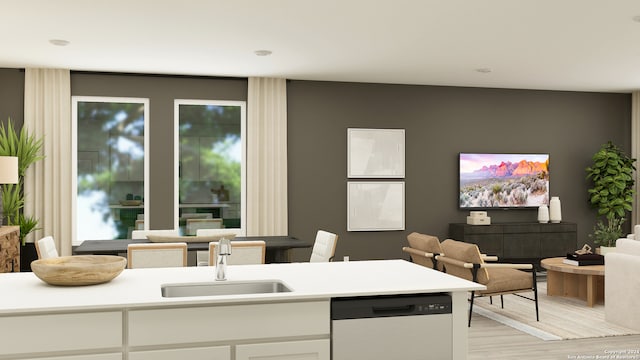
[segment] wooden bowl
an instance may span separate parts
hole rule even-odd
[[[121,200],[119,201],[122,206],[139,206],[142,204],[142,200]]]
[[[66,256],[36,260],[31,263],[31,267],[34,274],[39,278],[45,282],[52,285],[71,286],[90,285],[104,283],[113,279],[120,274],[125,267],[127,262],[126,258],[118,256],[106,255],[79,255],[77,256]]]

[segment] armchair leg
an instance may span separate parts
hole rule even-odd
[[[536,317],[536,321],[539,321],[539,315],[538,300],[537,281],[537,277],[535,269],[535,267],[532,272],[533,274],[533,287],[535,303]]]
[[[501,308],[504,308],[503,296],[501,293],[500,297],[501,303]]]
[[[491,305],[493,304],[492,297],[493,296],[489,296],[489,300]]]
[[[472,312],[473,308],[474,298],[475,291],[471,291],[471,296],[469,312],[468,319],[468,327],[470,327],[471,323]]]

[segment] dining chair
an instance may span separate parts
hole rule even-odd
[[[335,254],[336,244],[337,246],[338,235],[322,230],[318,230],[316,236],[314,244],[310,258],[310,262],[327,262],[332,261]]]
[[[179,236],[179,233],[177,229],[170,229],[168,230],[133,230],[131,236],[132,239],[146,239],[148,234],[149,235],[160,235],[175,236]]]
[[[40,259],[54,258],[59,256],[56,247],[55,242],[52,236],[47,236],[35,242],[35,246],[38,257]]]
[[[187,243],[135,243],[128,245],[127,252],[128,268],[132,269],[137,268],[172,267],[182,267],[187,266]]]
[[[234,234],[235,236],[239,236],[240,230],[241,229],[225,228],[217,228],[213,229],[209,228],[200,228],[202,229],[197,229],[196,234],[196,236],[216,236],[221,235]]]
[[[204,219],[200,219],[195,218],[191,219],[186,219],[186,231],[187,235],[196,235],[198,229],[219,229],[223,227],[223,220],[220,218]]]
[[[227,265],[258,264],[265,264],[265,257],[266,245],[265,241],[259,240],[255,241],[231,241],[231,255],[228,256],[227,261]],[[209,266],[215,266],[217,254],[216,249],[218,245],[218,242],[209,242]]]

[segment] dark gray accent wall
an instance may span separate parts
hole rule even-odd
[[[71,88],[72,96],[107,96],[149,98],[150,114],[150,126],[149,130],[150,142],[150,195],[149,204],[151,208],[150,215],[150,226],[155,229],[172,228],[174,223],[173,200],[174,173],[173,169],[174,147],[174,99],[206,99],[247,101],[247,79],[168,76],[155,76],[116,74],[71,73]]]
[[[584,170],[602,143],[611,140],[627,152],[630,148],[631,94],[621,94],[398,85],[299,81],[290,81],[288,85],[288,135],[289,235],[312,239],[319,228],[339,234],[336,256],[338,260],[347,255],[354,259],[381,259],[405,257],[400,249],[406,244],[406,235],[414,231],[436,235],[442,239],[448,238],[448,223],[465,222],[468,212],[458,209],[458,152],[485,152],[550,153],[550,193],[561,198],[563,220],[578,223],[578,244],[592,243],[588,236],[595,222],[596,213],[587,204],[587,184]],[[347,131],[349,127],[406,129],[406,230],[381,232],[346,232],[347,150]],[[537,209],[488,211],[493,222],[536,221]],[[308,255],[308,251],[297,250],[293,259],[304,260]]]
[[[10,117],[12,121],[19,128],[21,128],[24,121],[24,71],[19,69],[0,68],[0,121],[5,125]]]

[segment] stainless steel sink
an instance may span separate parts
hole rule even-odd
[[[246,294],[255,294],[276,293],[291,292],[292,290],[279,280],[264,280],[260,281],[235,281],[215,282],[199,283],[177,284],[166,284],[161,286],[161,292],[163,297],[182,297],[205,296],[237,295]]]

